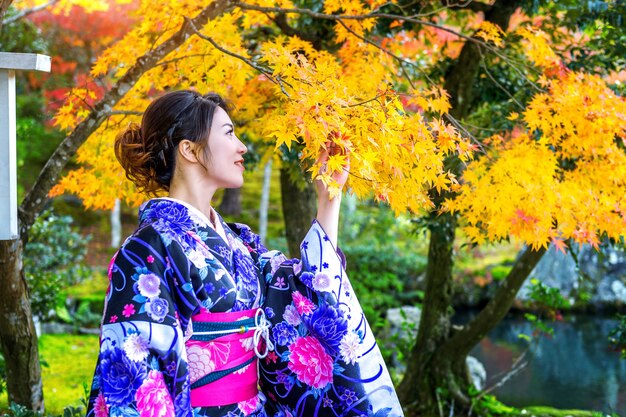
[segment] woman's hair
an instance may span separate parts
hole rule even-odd
[[[208,149],[207,144],[215,110],[219,107],[229,113],[230,107],[222,97],[214,93],[203,95],[191,90],[181,90],[167,93],[153,101],[146,109],[140,126],[133,123],[115,139],[115,155],[125,171],[128,178],[143,192],[154,195],[159,191],[169,191],[169,186],[174,172],[177,146],[184,139],[201,145],[200,149]]]

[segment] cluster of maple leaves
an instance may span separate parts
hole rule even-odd
[[[341,192],[330,173],[344,167],[347,152],[350,156],[349,191],[364,199],[370,196],[388,203],[396,213],[420,214],[434,209],[459,213],[467,236],[477,244],[514,237],[536,248],[552,243],[563,251],[567,240],[597,246],[604,235],[617,240],[626,235],[626,103],[597,76],[568,71],[543,32],[527,23],[508,35],[489,22],[477,22],[472,29],[477,43],[504,54],[509,37],[517,37],[538,74],[533,81],[538,89],[522,114],[510,114],[518,126],[512,131],[497,134],[479,143],[450,121],[447,92],[426,77],[418,78],[420,65],[436,65],[438,59],[458,53],[459,37],[430,27],[418,32],[402,29],[402,20],[391,20],[387,37],[373,32],[379,21],[373,15],[387,0],[327,0],[318,15],[334,21],[336,52],[315,49],[312,44],[295,36],[258,34],[260,27],[273,27],[277,10],[291,10],[286,19],[296,27],[298,17],[315,12],[298,10],[290,0],[249,0],[198,29],[201,36],[193,36],[144,75],[115,107],[107,120],[79,150],[77,158],[83,167],[69,173],[55,188],[52,193],[76,192],[90,208],[110,208],[117,197],[136,205],[144,199],[125,178],[114,157],[112,145],[115,135],[129,122],[137,122],[151,98],[170,88],[194,88],[201,92],[217,91],[235,103],[237,128],[253,140],[269,145],[270,152],[297,142],[303,144],[302,158],[312,160],[330,140],[345,151],[330,157],[327,174],[318,174],[320,166],[310,165],[310,171],[328,183],[332,193]],[[129,8],[131,14],[141,17],[131,29],[96,58],[89,79],[69,92],[54,121],[58,127],[69,131],[89,113],[91,104],[103,94],[89,85],[111,85],[143,54],[165,40],[206,5],[193,0],[140,1]],[[107,7],[108,1],[59,1],[58,13],[65,13],[69,4]],[[458,158],[464,166],[461,178],[444,168],[449,157]],[[452,193],[440,208],[434,206],[430,191]],[[32,7],[32,0],[15,1],[18,7]]]

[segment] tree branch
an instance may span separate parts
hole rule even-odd
[[[285,35],[290,36],[296,36],[306,41],[316,44],[319,42],[319,39],[310,35],[311,34],[301,31],[297,30],[289,25],[286,19],[286,13],[280,13],[275,17],[271,18],[278,27]]]
[[[246,3],[238,3],[238,7],[245,10],[253,10],[268,13],[272,13],[287,14],[291,13],[304,15],[319,19],[339,21],[346,20],[361,20],[382,18],[409,22],[414,24],[428,26],[447,32],[467,41],[469,41],[493,53],[506,62],[525,80],[536,90],[541,91],[539,87],[525,76],[523,71],[518,68],[512,60],[498,49],[487,42],[475,37],[463,34],[451,28],[428,21],[415,18],[420,15],[407,16],[392,14],[375,12],[363,15],[337,15],[315,12],[308,9],[296,8],[265,7],[253,5]],[[489,6],[482,11],[491,14],[497,10],[492,6]],[[497,18],[492,21],[505,30],[507,26],[503,24]],[[481,3],[476,2],[476,4],[485,4]]]
[[[64,167],[77,150],[85,141],[105,120],[113,108],[131,89],[143,74],[155,66],[159,61],[181,45],[196,32],[189,22],[196,26],[203,26],[208,21],[234,8],[237,4],[237,0],[216,0],[200,12],[195,18],[187,20],[175,34],[154,49],[147,52],[137,59],[136,63],[127,71],[93,108],[87,117],[78,124],[75,128],[58,146],[41,171],[35,183],[24,199],[19,208],[20,230],[20,236],[22,240],[26,240],[28,231],[34,222],[37,215],[44,207],[47,195],[52,187],[58,180]]]
[[[223,53],[238,59],[244,62],[256,70],[263,74],[270,80],[276,84],[280,87],[282,92],[288,97],[290,97],[286,91],[284,87],[285,84],[289,85],[283,80],[278,76],[273,76],[271,70],[267,68],[263,67],[252,60],[243,56],[228,50],[222,47],[215,42],[212,38],[207,36],[203,34],[196,28],[194,24],[190,22],[190,24],[194,31],[194,33],[202,39],[207,41],[213,45],[217,49]]]
[[[412,16],[406,16],[375,12],[363,15],[337,15],[315,12],[309,9],[295,8],[265,7],[244,3],[238,3],[238,7],[245,10],[253,10],[268,13],[297,14],[306,15],[314,18],[328,20],[361,20],[385,18],[385,19],[398,20],[431,27],[450,33],[460,38],[477,43],[490,48],[493,48],[482,40],[466,35],[447,27],[428,21],[418,19]]]
[[[472,0],[467,0],[462,2],[456,3],[452,3],[448,0],[442,0],[441,2],[444,7],[448,9],[455,10],[470,10],[476,12],[487,12],[491,10],[492,6],[488,4]]]
[[[497,383],[490,387],[484,389],[476,398],[479,399],[505,384],[509,380],[515,375],[521,371],[528,363],[528,361],[524,361],[524,359],[530,350],[528,347],[514,362],[511,367],[510,371],[507,372]]]
[[[192,54],[180,56],[167,60],[161,61],[154,66],[164,66],[175,63],[179,61],[184,60],[190,58],[205,57],[209,55],[210,54],[201,53],[197,54]]]
[[[435,84],[434,82],[428,75],[424,70],[414,63],[393,53],[393,52],[379,44],[365,37],[360,35],[353,30],[348,26],[341,20],[337,21],[349,32],[354,36],[362,41],[375,47],[393,58],[400,64],[400,68],[412,88],[415,88],[413,81],[409,75],[405,70],[404,65],[408,65],[413,67],[419,71],[427,80],[429,82],[433,85]]]
[[[497,80],[494,77],[489,70],[486,65],[483,57],[482,59],[481,57],[481,66],[483,69],[485,73],[494,84],[500,89],[522,110],[524,109],[524,106],[514,97],[512,93],[511,93]]]
[[[343,20],[362,20],[369,19],[384,18],[409,22],[420,25],[430,26],[455,35],[467,41],[479,48],[484,48],[502,59],[521,75],[533,88],[537,89],[536,84],[529,80],[519,68],[505,55],[495,47],[475,37],[469,36],[444,26],[439,25],[428,21],[416,19],[415,17],[381,13],[376,12],[364,15],[335,15],[315,12],[308,9],[296,8],[264,7],[239,2],[238,7],[242,9],[260,11],[266,13],[276,13],[285,14],[292,13],[306,15],[315,18],[336,21],[341,24],[351,33],[358,38],[367,43],[371,44],[395,59],[400,63],[400,68],[408,82],[413,86],[413,81],[406,71],[405,65],[409,65],[422,73],[430,83],[434,85],[434,83],[423,70],[423,69],[411,62],[397,55],[378,44],[356,33],[343,22]],[[470,4],[476,3],[474,7],[483,8],[481,5],[489,6],[480,11],[490,12],[488,17],[491,19],[495,9],[491,6],[478,2],[469,2],[452,4],[446,0],[447,4],[451,6],[463,7],[470,7]],[[476,143],[479,143],[468,130],[464,128],[453,115],[449,114],[445,116],[450,122],[463,132]],[[494,18],[495,23],[502,27],[506,27],[509,24],[503,24],[498,18]]]
[[[0,32],[4,23],[4,17],[9,7],[13,0],[0,0]]]
[[[134,115],[141,116],[145,113],[139,111],[135,111],[119,110],[114,110],[116,111],[111,111],[106,115]]]
[[[57,3],[60,0],[52,0],[47,3],[28,9],[25,9],[15,15],[8,18],[2,20],[2,26],[10,24],[31,14],[44,9]],[[7,2],[10,4],[12,1]]]
[[[448,341],[443,349],[467,354],[471,349],[485,337],[490,330],[502,320],[509,310],[519,290],[529,275],[547,250],[543,247],[536,251],[526,247],[516,261],[513,267],[502,284],[498,289],[495,295],[476,317],[468,325],[458,332]]]

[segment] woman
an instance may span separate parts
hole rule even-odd
[[[277,251],[268,251],[245,224],[226,224],[211,206],[212,197],[219,188],[237,188],[243,184],[243,155],[247,148],[237,137],[224,100],[216,94],[201,95],[193,91],[179,91],[166,94],[148,105],[140,126],[131,126],[116,139],[116,155],[131,180],[147,194],[167,190],[169,197],[151,199],[139,209],[139,226],[112,258],[108,273],[110,281],[102,324],[100,350],[88,408],[88,416],[190,416],[394,416],[403,415],[387,370],[345,272],[343,257],[336,247],[340,198],[330,199],[327,188],[318,180],[318,214],[301,246],[301,260],[289,259]],[[340,171],[333,176],[343,187],[348,175]],[[324,163],[329,154],[321,154]]]

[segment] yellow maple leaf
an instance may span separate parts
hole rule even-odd
[[[487,42],[491,42],[495,45],[499,47],[503,47],[503,41],[504,33],[501,28],[497,25],[491,22],[487,21],[482,21],[477,31],[474,36],[481,38]]]

